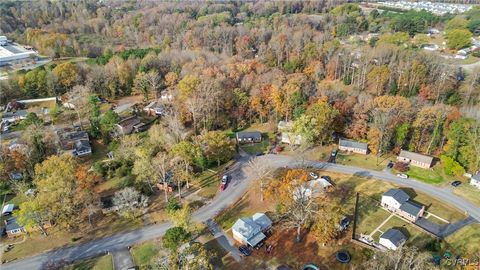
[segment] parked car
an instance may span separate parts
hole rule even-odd
[[[338,150],[337,152],[337,150],[333,150],[331,153],[331,154],[332,157],[336,157],[337,155]]]
[[[309,173],[310,177],[312,177],[314,179],[318,179],[319,178],[318,174],[314,173],[316,172],[311,172]]]
[[[394,167],[394,163],[391,159],[387,165],[387,169],[388,168],[390,169]]]
[[[454,181],[450,184],[454,187],[457,187],[462,184],[462,182],[457,180],[455,181]]]
[[[226,188],[228,181],[229,178],[228,175],[223,175],[221,182],[220,189],[220,191],[224,191]]]
[[[246,256],[250,256],[252,253],[252,251],[245,245],[243,245],[238,248],[238,249],[242,254]]]
[[[340,224],[340,231],[343,231],[347,229],[350,223],[350,219],[346,216],[345,216],[341,219]]]
[[[396,175],[396,176],[400,178],[407,179],[408,177],[408,175],[400,173]]]

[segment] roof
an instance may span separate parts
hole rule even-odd
[[[82,140],[77,140],[75,143],[75,150],[78,151],[86,151],[91,150],[90,142],[88,140],[80,139]]]
[[[16,220],[18,219],[15,217],[11,217],[5,221],[6,226],[5,227],[6,231],[10,231],[22,228],[24,228],[18,224]]]
[[[14,204],[8,204],[4,206],[2,212],[2,214],[9,213],[11,213],[12,212],[14,208]]]
[[[131,116],[123,119],[117,124],[122,127],[124,128],[127,127],[133,128],[132,127],[141,123],[142,123],[140,119],[139,118],[135,116]]]
[[[241,132],[236,132],[237,138],[261,138],[262,136],[261,132],[255,131],[250,132],[243,131]]]
[[[257,224],[260,225],[262,230],[263,230],[270,227],[272,224],[272,222],[268,216],[267,216],[263,213],[256,213],[252,216],[252,220]]]
[[[253,247],[254,247],[258,244],[264,239],[266,238],[265,234],[264,234],[261,232],[257,234],[254,237],[247,239],[247,242]]]
[[[420,212],[422,209],[422,207],[412,202],[408,201],[401,205],[399,209],[405,212],[414,216],[417,216]]]
[[[400,230],[391,228],[385,232],[380,236],[381,239],[385,239],[389,240],[393,244],[398,247],[399,246],[405,241],[407,240],[407,238]]]
[[[26,110],[18,110],[14,112],[6,112],[3,114],[3,118],[16,117],[26,117],[28,113]]]
[[[236,221],[232,228],[232,230],[238,233],[248,240],[261,232],[261,226],[253,221],[253,219],[249,217],[242,217]]]
[[[391,189],[384,193],[383,196],[389,196],[393,198],[401,204],[402,204],[409,200],[410,198],[410,196],[402,190],[394,188],[395,189]]]
[[[368,150],[368,144],[363,142],[353,141],[355,140],[344,139],[340,139],[339,141],[339,145],[344,147],[355,148],[366,150]]]
[[[431,164],[433,160],[433,157],[412,152],[404,150],[401,150],[399,157],[404,158],[406,158],[410,160],[414,160],[418,162],[426,163],[427,164]]]
[[[293,127],[293,122],[291,121],[279,121],[277,128],[280,130],[285,130],[283,131],[291,130]]]

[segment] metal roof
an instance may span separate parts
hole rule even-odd
[[[412,152],[404,150],[401,150],[399,157],[404,158],[411,160],[415,160],[415,161],[424,163],[429,164],[431,164],[433,160],[433,157]]]
[[[363,142],[353,141],[355,140],[344,139],[340,139],[339,141],[339,145],[344,147],[355,148],[366,150],[368,150],[368,144]]]

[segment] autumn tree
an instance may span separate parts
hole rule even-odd
[[[385,86],[388,81],[390,76],[390,72],[388,66],[386,65],[382,65],[380,66],[376,66],[369,72],[367,76],[368,80],[368,91],[374,95],[377,96],[383,94]]]
[[[268,161],[269,160],[263,160],[258,157],[254,157],[256,158],[251,159],[248,164],[249,171],[254,175],[255,175],[257,181],[258,181],[260,189],[260,198],[262,202],[264,200],[264,196],[265,190],[268,186],[269,182],[271,179],[271,174],[273,170],[272,166],[271,165]]]
[[[203,154],[209,163],[216,162],[217,166],[220,166],[221,163],[228,161],[232,158],[236,150],[235,144],[233,140],[228,137],[224,132],[218,131],[209,131],[205,132],[198,137],[198,142]]]
[[[294,128],[295,133],[301,135],[303,140],[310,144],[323,144],[329,140],[332,132],[332,124],[334,120],[338,113],[338,111],[325,101],[320,101],[308,107],[308,108],[305,114],[298,118],[294,123]]]
[[[116,192],[115,193],[113,199],[113,203],[116,208],[118,208],[118,213],[123,217],[130,219],[135,219],[141,215],[144,208],[146,208],[148,202],[148,198],[140,193],[140,192],[131,187],[128,187]]]
[[[58,90],[55,94],[60,95],[58,94],[62,94],[66,92],[70,89],[76,84],[79,77],[78,72],[76,65],[70,62],[66,62],[56,66],[52,71],[52,72],[56,79],[58,83]]]

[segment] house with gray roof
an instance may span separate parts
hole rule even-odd
[[[243,217],[237,220],[233,226],[232,229],[233,238],[242,244],[247,245],[254,247],[261,243],[266,237],[265,232],[269,230],[272,226],[272,222],[265,214],[261,213],[257,213],[250,217]]]
[[[249,143],[257,143],[262,141],[262,136],[261,132],[255,131],[250,132],[246,131],[241,131],[243,132],[237,132],[236,135],[237,142],[240,144]]]
[[[17,218],[16,217],[12,217],[6,220],[5,221],[5,230],[8,237],[14,237],[25,232],[25,231],[24,227],[19,225],[17,222]]]
[[[73,151],[73,155],[77,157],[81,157],[89,155],[93,154],[92,153],[92,149],[89,140],[87,140],[81,139],[83,140],[78,140],[75,142],[75,146]]]
[[[391,250],[396,250],[402,245],[406,242],[407,238],[400,230],[391,228],[384,232],[380,237],[379,243],[383,246]]]
[[[368,151],[368,144],[366,143],[348,139],[339,139],[339,149],[342,151],[352,152],[366,155]]]
[[[416,222],[419,218],[423,216],[425,208],[424,206],[416,204],[410,200],[410,196],[402,190],[394,188],[389,190],[382,195],[381,204],[382,207],[390,211],[411,222]]]
[[[2,116],[2,121],[13,123],[17,121],[24,120],[27,118],[28,112],[25,110],[16,110],[18,111],[4,112]]]
[[[470,184],[475,187],[480,189],[480,172],[472,176],[470,180]]]
[[[402,150],[397,158],[397,160],[402,162],[412,164],[410,165],[418,167],[423,168],[430,168],[432,165],[433,161],[433,157],[412,152],[404,150]]]

